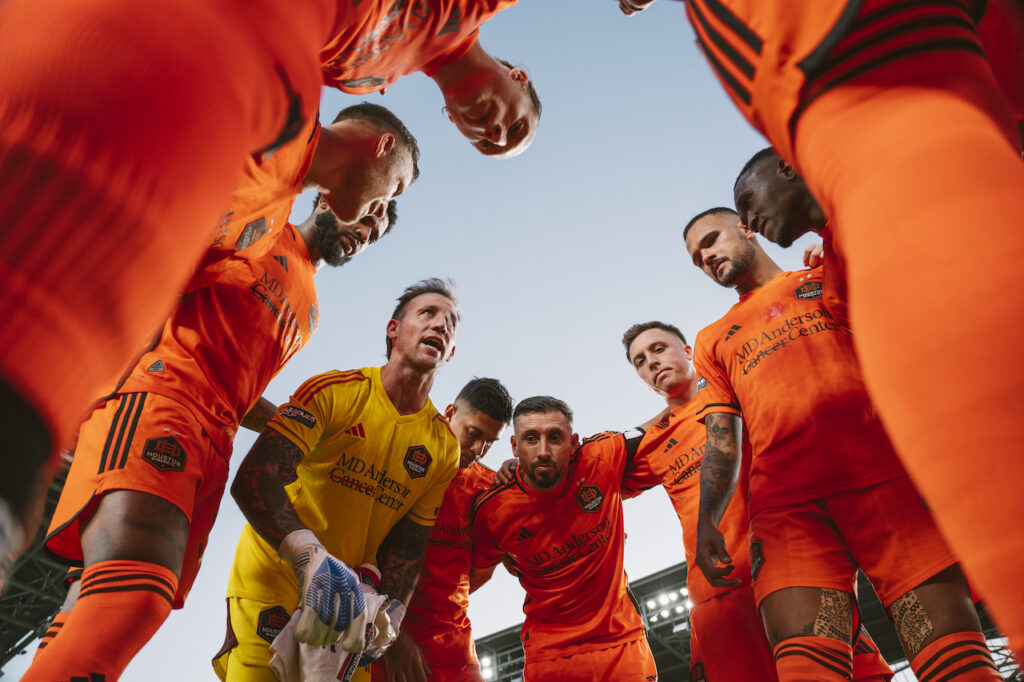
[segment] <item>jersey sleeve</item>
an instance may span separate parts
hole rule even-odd
[[[475,30],[463,40],[428,63],[422,70],[426,76],[433,77],[440,68],[464,56],[477,41],[479,31]]]
[[[459,457],[457,441],[453,438],[446,441],[446,450],[443,461],[452,463],[436,473],[435,481],[416,502],[407,515],[410,520],[423,526],[433,526],[435,522],[447,488],[458,471],[458,463]]]
[[[306,455],[324,437],[325,431],[331,423],[344,423],[345,404],[343,400],[339,401],[337,392],[329,389],[336,384],[332,379],[338,372],[330,372],[310,378],[293,394],[288,402],[280,406],[274,417],[267,423],[267,427],[283,435],[296,445]]]
[[[626,450],[626,463],[622,478],[621,489],[622,496],[627,499],[635,497],[644,491],[661,484],[661,477],[655,473],[651,466],[645,451],[641,446],[645,433],[643,429],[637,428],[624,432],[624,446]]]
[[[489,526],[488,519],[489,514],[498,512],[498,502],[493,500],[494,496],[510,484],[506,484],[485,492],[476,498],[472,506],[470,514],[472,539],[472,546],[471,563],[473,567],[481,569],[488,569],[493,567],[504,560],[504,554],[498,546]]]
[[[694,364],[698,377],[696,401],[698,405],[696,416],[702,423],[708,414],[725,413],[742,416],[740,406],[724,368],[717,358],[709,350],[710,344],[706,342],[706,329],[697,336]]]

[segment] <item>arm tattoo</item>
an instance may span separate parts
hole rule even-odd
[[[414,522],[404,516],[390,531],[378,551],[378,559],[382,575],[380,592],[408,604],[412,595],[422,567],[425,550],[432,528]]]
[[[284,487],[298,478],[295,471],[304,454],[288,439],[275,431],[268,429],[262,433],[242,463],[231,488],[232,494],[249,522],[257,533],[273,547],[277,549],[287,533],[305,528],[289,499]]]
[[[934,626],[927,612],[915,592],[911,590],[890,605],[890,614],[907,656],[910,661],[920,652],[926,641],[934,634]]]
[[[707,416],[705,420],[707,436],[706,447],[701,466],[700,485],[700,517],[711,519],[717,526],[735,490],[740,468],[742,430],[740,416],[724,413],[715,413]]]
[[[277,408],[272,402],[261,396],[256,404],[243,418],[241,422],[241,426],[258,433],[263,431],[268,421],[276,414]]]

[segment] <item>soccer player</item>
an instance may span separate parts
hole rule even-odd
[[[96,673],[115,679],[166,618],[172,605],[181,608],[192,584],[223,493],[234,434],[243,422],[259,431],[268,416],[261,394],[272,378],[307,341],[317,326],[319,314],[313,277],[319,264],[342,265],[375,241],[389,229],[372,214],[356,225],[343,225],[320,196],[312,215],[299,226],[286,225],[268,237],[265,249],[224,257],[220,255],[195,275],[154,346],[144,353],[115,394],[100,402],[80,430],[75,456],[46,540],[47,550],[71,564],[84,565],[80,596],[73,591],[57,622],[64,621],[61,636],[43,647],[25,679],[52,679]],[[397,118],[383,107],[364,103],[346,110],[313,151],[306,182],[334,187],[338,176],[347,178],[346,192],[354,203],[390,202],[396,189],[413,181],[417,143]],[[117,614],[116,627],[95,628],[100,614]],[[378,156],[373,150],[386,145],[389,151]]]
[[[489,574],[497,563],[507,557],[526,592],[522,641],[525,653],[524,681],[657,680],[657,671],[640,616],[623,569],[622,487],[631,493],[659,482],[641,459],[634,457],[643,431],[598,434],[580,444],[572,428],[572,410],[562,401],[549,396],[536,396],[519,401],[513,414],[512,450],[519,462],[514,479],[479,497],[473,507],[472,528],[473,546],[471,584],[477,573]]]
[[[429,279],[405,288],[386,328],[387,363],[382,367],[327,372],[308,379],[278,411],[246,456],[232,486],[232,493],[248,519],[237,549],[228,584],[228,638],[213,662],[218,675],[224,680],[273,680],[270,645],[295,609],[301,607],[300,626],[310,612],[309,633],[322,638],[307,638],[297,626],[295,640],[330,645],[346,630],[346,619],[338,616],[336,603],[357,616],[363,601],[352,568],[368,562],[381,568],[380,593],[407,605],[422,566],[424,551],[445,491],[458,469],[459,444],[448,423],[428,399],[434,376],[453,355],[458,314],[453,292],[442,280]],[[332,578],[317,589],[314,579],[322,570]],[[369,679],[369,674],[359,670],[353,679]],[[401,615],[391,624],[399,631]]]
[[[705,422],[707,440],[703,459],[695,561],[713,586],[722,586],[732,557],[717,526],[733,493],[740,466],[742,427],[746,427],[753,453],[749,477],[749,511],[752,582],[780,679],[842,680],[851,677],[852,582],[858,567],[866,573],[892,617],[907,656],[919,679],[1000,680],[988,652],[963,574],[932,519],[931,514],[902,469],[865,391],[854,354],[850,333],[835,322],[821,302],[823,287],[820,269],[784,273],[760,247],[753,232],[740,226],[737,213],[720,207],[697,215],[685,228],[684,239],[693,263],[720,285],[736,289],[741,299],[726,315],[699,333],[695,363],[701,382],[696,415]]]
[[[476,41],[479,26],[513,2],[423,0],[416,3],[253,0],[168,0],[155,5],[127,0],[7,0],[0,4],[0,214],[0,317],[0,429],[7,435],[0,459],[0,581],[4,566],[32,537],[31,513],[42,513],[35,479],[49,477],[44,465],[69,440],[101,386],[121,375],[169,313],[200,256],[247,155],[269,153],[296,136],[315,115],[323,83],[351,92],[376,91],[406,74],[426,69],[441,87],[451,119],[480,151],[497,156],[518,154],[531,143],[540,115],[539,101],[524,71],[491,59]],[[354,224],[366,216],[343,216],[330,192],[327,199],[343,222]]]
[[[512,401],[505,387],[497,379],[477,378],[468,383],[444,412],[460,444],[459,470],[446,492],[426,549],[422,571],[397,639],[384,656],[372,669],[373,679],[383,682],[423,682],[434,680],[445,682],[483,682],[467,613],[469,593],[478,588],[489,574],[476,574],[474,583],[470,583],[472,542],[469,514],[472,501],[477,495],[490,489],[496,473],[478,462],[512,418]]]
[[[696,418],[698,379],[692,363],[693,352],[679,328],[670,324],[654,321],[631,326],[622,337],[628,359],[642,380],[666,401],[668,412],[646,432],[637,454],[647,458],[652,470],[659,475],[682,525],[686,559],[688,595],[695,604],[690,613],[691,633],[690,646],[691,680],[776,680],[775,667],[751,587],[747,509],[747,477],[750,459],[749,446],[744,438],[743,462],[736,489],[719,525],[728,551],[734,562],[722,586],[713,586],[696,567],[695,552],[699,497],[699,482],[706,437],[704,425]],[[893,674],[864,628],[857,630],[853,669],[853,680],[889,680]]]
[[[1024,420],[1020,420],[1024,363],[1015,362],[1024,333],[1024,294],[1014,268],[994,267],[990,248],[964,248],[965,231],[970,227],[970,239],[1007,254],[1024,253],[1024,233],[1018,227],[1024,211],[1024,168],[1017,117],[1004,91],[1019,102],[1020,50],[1009,63],[1019,82],[996,80],[976,29],[983,2],[875,0],[800,0],[796,1],[688,0],[684,7],[705,56],[737,108],[799,172],[835,227],[835,243],[846,261],[851,323],[865,381],[902,461],[1018,657],[1024,657],[1024,604],[1019,597],[1024,575],[1024,497],[1018,493],[1023,466],[1014,454],[1024,439]],[[971,358],[969,372],[937,372],[929,358]],[[621,0],[627,10],[642,9],[645,0]],[[941,324],[955,310],[956,325]]]

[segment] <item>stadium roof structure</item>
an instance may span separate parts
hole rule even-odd
[[[685,586],[687,565],[679,563],[631,582],[630,587],[639,604],[649,643],[658,668],[659,677],[663,682],[689,679],[689,611],[692,606]],[[520,637],[520,624],[475,640],[484,678],[490,682],[521,682],[524,660]],[[861,575],[858,584],[859,601],[862,620],[892,668],[898,672],[909,667],[893,626],[869,582]],[[983,609],[979,609],[984,631],[997,666],[1006,680],[1024,680],[1001,636]]]

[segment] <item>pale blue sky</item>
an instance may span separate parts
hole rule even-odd
[[[364,99],[390,107],[420,140],[422,177],[399,200],[400,221],[391,235],[343,268],[322,270],[317,277],[321,317],[318,334],[269,387],[267,397],[279,404],[307,377],[331,368],[346,369],[384,363],[384,329],[396,296],[410,283],[430,275],[455,278],[462,311],[455,359],[439,373],[431,396],[441,410],[473,375],[501,378],[516,399],[546,393],[565,399],[574,409],[579,434],[634,426],[661,410],[663,403],[640,382],[626,361],[619,338],[632,323],[658,318],[676,324],[692,339],[700,328],[721,316],[735,300],[735,293],[718,287],[690,264],[680,234],[689,217],[710,206],[731,205],[731,185],[742,163],[765,144],[732,107],[697,50],[680,2],[662,0],[646,13],[628,19],[619,13],[616,0],[524,0],[483,27],[480,40],[491,53],[527,67],[543,99],[544,115],[533,146],[520,158],[498,161],[478,155],[441,114],[442,100],[434,82],[421,74],[407,77],[382,96],[353,97],[325,90],[320,117],[328,122],[339,109]],[[198,579],[185,609],[173,613],[159,633],[127,669],[124,680],[216,680],[208,661],[224,640],[226,578],[243,520],[230,496],[225,499]],[[682,560],[680,529],[666,497],[659,488],[626,505],[626,569],[633,578]],[[522,589],[499,568],[495,580],[473,596],[470,613],[478,637],[521,621]],[[787,269],[799,268],[803,242],[789,250],[767,249]],[[507,432],[484,460],[494,468],[511,455]],[[235,468],[255,438],[245,431],[235,440]],[[18,679],[31,653],[8,664],[4,679]],[[299,222],[309,214],[311,196],[301,196],[292,217]]]

